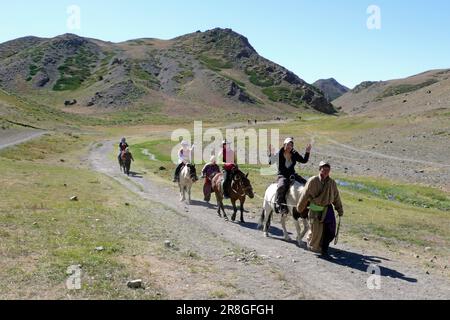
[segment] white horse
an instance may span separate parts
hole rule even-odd
[[[297,241],[299,245],[302,245],[303,238],[310,229],[309,223],[307,219],[300,216],[296,209],[302,191],[305,186],[297,182],[296,182],[290,186],[286,196],[286,202],[290,216],[294,219],[294,223],[297,231]],[[265,194],[262,213],[259,226],[263,231],[266,237],[269,237],[269,232],[272,216],[275,209],[275,205],[277,189],[277,184],[273,184],[268,187]],[[281,222],[285,241],[292,241],[286,229],[286,223],[287,215],[283,214],[281,217]],[[302,219],[303,225],[303,233],[301,230],[299,219]]]
[[[180,194],[180,201],[182,202],[186,200],[185,192],[186,193],[187,191],[188,195],[188,203],[190,206],[191,202],[191,190],[192,186],[198,179],[196,174],[196,170],[195,165],[190,164],[186,164],[188,165],[185,165],[180,174],[179,182]]]

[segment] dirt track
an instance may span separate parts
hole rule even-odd
[[[23,143],[30,140],[41,136],[46,133],[45,131],[25,130],[9,130],[5,132],[0,132],[0,150],[11,146]]]
[[[113,151],[113,142],[104,142],[100,147],[92,147],[89,159],[92,168],[118,181],[125,188],[140,195],[144,199],[163,204],[171,209],[161,214],[176,214],[183,217],[183,228],[191,226],[196,230],[195,234],[178,232],[180,227],[176,225],[166,226],[174,231],[181,240],[194,246],[200,254],[217,267],[223,270],[232,268],[239,277],[239,290],[242,294],[235,298],[250,299],[296,299],[300,298],[315,299],[448,299],[450,295],[450,285],[446,279],[431,275],[399,261],[391,260],[385,257],[378,257],[366,252],[361,252],[345,245],[339,245],[334,249],[330,249],[332,261],[323,260],[299,247],[294,243],[281,240],[282,234],[277,223],[272,229],[273,238],[266,239],[261,232],[256,230],[258,216],[256,212],[247,213],[247,223],[243,225],[224,221],[217,216],[214,207],[209,207],[199,201],[194,201],[191,207],[179,202],[179,196],[177,189],[147,177],[138,175],[128,178],[120,173],[116,163],[108,157]],[[225,250],[227,243],[239,245],[261,258],[259,264],[248,264],[227,258],[221,250]],[[366,272],[371,264],[377,264],[381,271],[381,290],[369,290],[366,283],[370,275]],[[224,248],[211,247],[207,240],[212,235],[224,241]],[[280,277],[268,277],[266,271],[270,269],[278,270]]]

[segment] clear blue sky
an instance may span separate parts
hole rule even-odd
[[[228,27],[246,36],[261,55],[290,69],[309,82],[322,78],[334,77],[343,84],[352,87],[365,80],[385,80],[407,76],[437,68],[450,68],[450,1],[444,0],[327,0],[162,0],[131,0],[125,1],[109,0],[43,0],[39,1],[19,0],[9,1],[1,0],[0,21],[0,42],[28,35],[48,37],[70,32],[89,37],[116,42],[142,37],[151,37],[167,39],[198,30],[204,31],[216,27]],[[75,4],[81,8],[81,30],[70,31],[67,27],[67,6]],[[369,30],[365,24],[369,16],[366,11],[369,5],[377,5],[381,10],[381,30]]]

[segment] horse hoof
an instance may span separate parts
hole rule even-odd
[[[241,223],[243,224],[247,223],[243,220],[241,220]]]
[[[268,233],[264,233],[264,236],[267,238],[269,238],[269,234]]]

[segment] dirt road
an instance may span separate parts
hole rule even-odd
[[[137,175],[129,178],[120,173],[116,163],[108,157],[114,151],[113,142],[102,142],[91,149],[89,159],[92,169],[102,173],[116,180],[125,188],[140,195],[144,199],[163,204],[172,210],[164,214],[174,212],[186,219],[187,223],[196,227],[195,235],[177,232],[178,226],[172,224],[173,231],[188,242],[193,243],[203,256],[220,268],[232,268],[240,275],[239,290],[246,293],[236,298],[265,299],[296,299],[300,298],[315,299],[448,299],[450,295],[450,285],[447,279],[428,274],[402,262],[372,255],[368,252],[361,252],[346,245],[339,245],[330,251],[333,261],[324,260],[296,245],[296,243],[283,241],[279,224],[275,224],[271,232],[275,234],[272,238],[264,238],[262,233],[256,229],[259,212],[247,213],[247,223],[243,225],[224,221],[218,217],[214,207],[210,207],[200,201],[196,201],[190,206],[180,202],[177,189],[147,176]],[[218,251],[208,247],[207,239],[212,234],[227,243],[237,244],[260,257],[261,263],[253,266],[224,258]],[[369,289],[376,287],[375,277],[369,273],[371,265],[380,271],[379,289]],[[275,268],[280,274],[278,278],[268,277],[261,271]]]
[[[0,132],[0,150],[8,147],[20,144],[41,136],[46,133],[45,131],[27,130],[8,130],[4,132]]]

